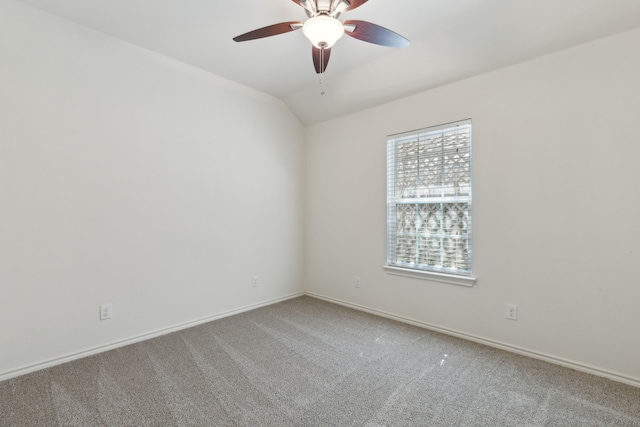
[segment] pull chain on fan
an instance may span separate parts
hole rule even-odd
[[[321,44],[320,49],[320,71],[319,76],[320,74],[320,83],[321,93],[320,91],[321,96],[325,96],[324,83],[325,62],[324,57],[325,59],[325,50],[326,46],[325,44]]]

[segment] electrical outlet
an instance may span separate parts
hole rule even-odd
[[[100,306],[100,320],[104,320],[112,318],[112,305],[113,304],[109,303],[108,304],[104,304]]]
[[[517,320],[517,305],[511,304],[507,304],[506,307],[506,318],[512,320]]]
[[[354,284],[356,288],[360,288],[361,286],[361,280],[360,276],[356,276],[355,279],[355,280]]]
[[[252,281],[252,287],[258,287],[259,283],[259,279],[258,276],[253,276]]]

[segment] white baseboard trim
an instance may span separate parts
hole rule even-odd
[[[640,388],[640,379],[627,376],[551,355],[504,343],[474,335],[431,324],[413,319],[397,315],[380,310],[311,292],[305,292],[307,296],[327,301],[365,312],[423,328],[453,336],[529,357],[569,368],[586,373],[606,378]]]
[[[107,344],[72,353],[15,369],[0,373],[0,381],[2,381],[61,364],[132,344],[150,339],[185,329],[205,323],[251,310],[305,295],[304,291],[252,304],[231,310],[164,328]]]

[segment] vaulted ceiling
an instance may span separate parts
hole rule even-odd
[[[640,0],[370,0],[354,10],[341,14],[340,20],[351,19],[366,20],[400,33],[412,42],[408,49],[399,50],[378,46],[347,37],[340,39],[332,49],[330,62],[324,78],[326,95],[321,97],[318,76],[313,68],[310,43],[300,31],[242,43],[233,42],[233,37],[251,30],[279,22],[303,20],[307,18],[302,8],[292,0],[19,0],[25,3],[123,40],[194,66],[282,99],[304,124],[312,124],[364,109],[414,93],[640,26]]]

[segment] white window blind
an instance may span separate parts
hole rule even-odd
[[[471,276],[471,268],[471,120],[454,123],[391,136],[387,137],[387,265],[397,267],[425,270],[458,275]]]

